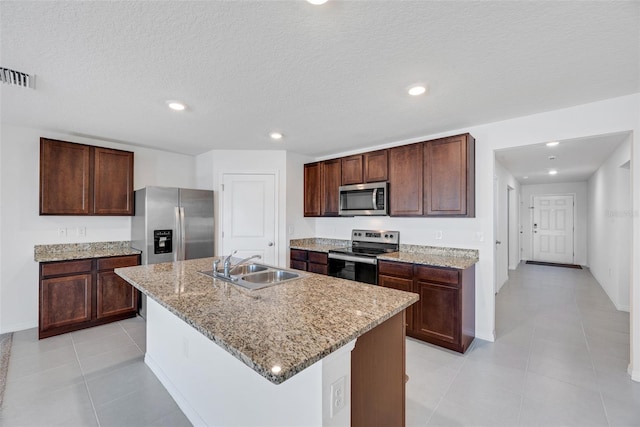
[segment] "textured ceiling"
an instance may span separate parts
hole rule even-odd
[[[619,96],[640,91],[640,2],[617,1],[585,2],[570,1],[515,2],[369,1],[330,1],[322,7],[299,1],[260,1],[160,2],[148,1],[104,2],[54,1],[50,2],[8,1],[0,2],[0,65],[37,76],[35,91],[4,85],[0,88],[2,122],[187,153],[196,154],[215,149],[286,149],[314,156],[322,156]],[[429,95],[415,98],[406,95],[406,87],[418,81],[429,83]],[[178,114],[167,109],[165,100],[178,99],[189,104],[189,110]],[[273,144],[267,134],[279,129],[286,138]]]

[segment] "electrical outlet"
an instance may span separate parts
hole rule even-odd
[[[330,417],[334,417],[338,412],[344,408],[346,401],[345,387],[346,381],[344,376],[333,383],[330,388],[331,403],[330,412]]]
[[[77,227],[77,236],[82,237],[86,236],[86,227]]]
[[[61,237],[67,237],[67,228],[60,227],[59,229],[58,227],[58,236]]]

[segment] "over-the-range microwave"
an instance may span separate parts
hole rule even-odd
[[[339,186],[339,216],[345,216],[388,215],[388,182],[370,183]]]

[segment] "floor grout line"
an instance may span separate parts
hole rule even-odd
[[[75,355],[79,365],[85,388],[92,407],[93,412],[96,420],[97,426],[100,427],[100,422],[92,395],[91,394],[82,364],[79,357],[75,342],[71,334],[71,340],[74,350]]]

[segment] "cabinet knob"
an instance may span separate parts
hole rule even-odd
[[[269,242],[268,245],[270,247],[274,246],[274,243],[273,242]]]

